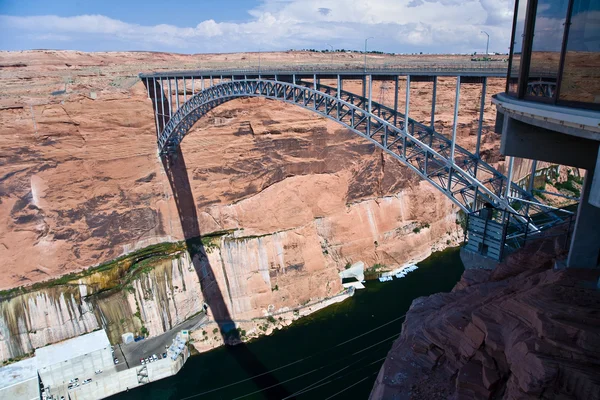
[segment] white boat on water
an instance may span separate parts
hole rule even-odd
[[[393,280],[393,277],[391,276],[381,276],[378,278],[380,282],[385,282]]]
[[[415,265],[411,265],[404,268],[399,272],[395,274],[396,279],[400,279],[408,275],[408,273],[415,271],[415,270],[419,268]]]

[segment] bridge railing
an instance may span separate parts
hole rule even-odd
[[[460,63],[444,62],[417,63],[406,62],[402,63],[370,64],[366,69],[359,64],[342,65],[322,64],[302,64],[275,66],[239,68],[229,68],[186,70],[163,72],[143,73],[138,76],[142,78],[190,76],[221,76],[226,77],[232,75],[268,75],[302,73],[321,73],[362,75],[388,73],[397,75],[410,74],[426,75],[431,74],[446,74],[453,75],[483,73],[487,75],[506,76],[507,66],[503,63],[497,62],[498,65],[487,64],[483,62]]]

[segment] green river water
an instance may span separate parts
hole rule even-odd
[[[137,389],[111,397],[116,400],[150,399],[280,399],[288,397],[302,399],[325,399],[335,395],[334,399],[367,399],[377,374],[392,343],[400,333],[404,315],[415,298],[439,292],[448,292],[457,283],[463,271],[458,248],[435,253],[424,261],[417,264],[419,268],[405,277],[388,282],[366,281],[366,289],[357,291],[353,297],[297,321],[287,328],[239,346],[223,347],[190,358],[182,369],[176,376],[148,384]],[[308,387],[312,389],[301,394],[296,393]]]

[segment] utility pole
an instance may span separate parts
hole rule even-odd
[[[369,37],[365,39],[364,54],[364,71],[366,74],[367,66],[367,43],[369,39],[374,39],[374,37]]]
[[[333,66],[333,52],[334,50],[332,45],[328,44],[326,45],[329,46],[331,49],[331,63]]]

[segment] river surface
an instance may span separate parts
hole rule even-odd
[[[191,357],[177,375],[112,397],[113,400],[154,399],[281,399],[288,397],[302,399],[328,399],[331,395],[335,399],[367,399],[377,374],[392,343],[399,335],[404,316],[414,298],[440,292],[448,292],[458,281],[463,271],[458,249],[449,249],[434,254],[418,265],[418,269],[405,277],[388,282],[366,281],[366,289],[357,291],[353,297],[297,321],[289,327],[242,345],[221,348]]]

